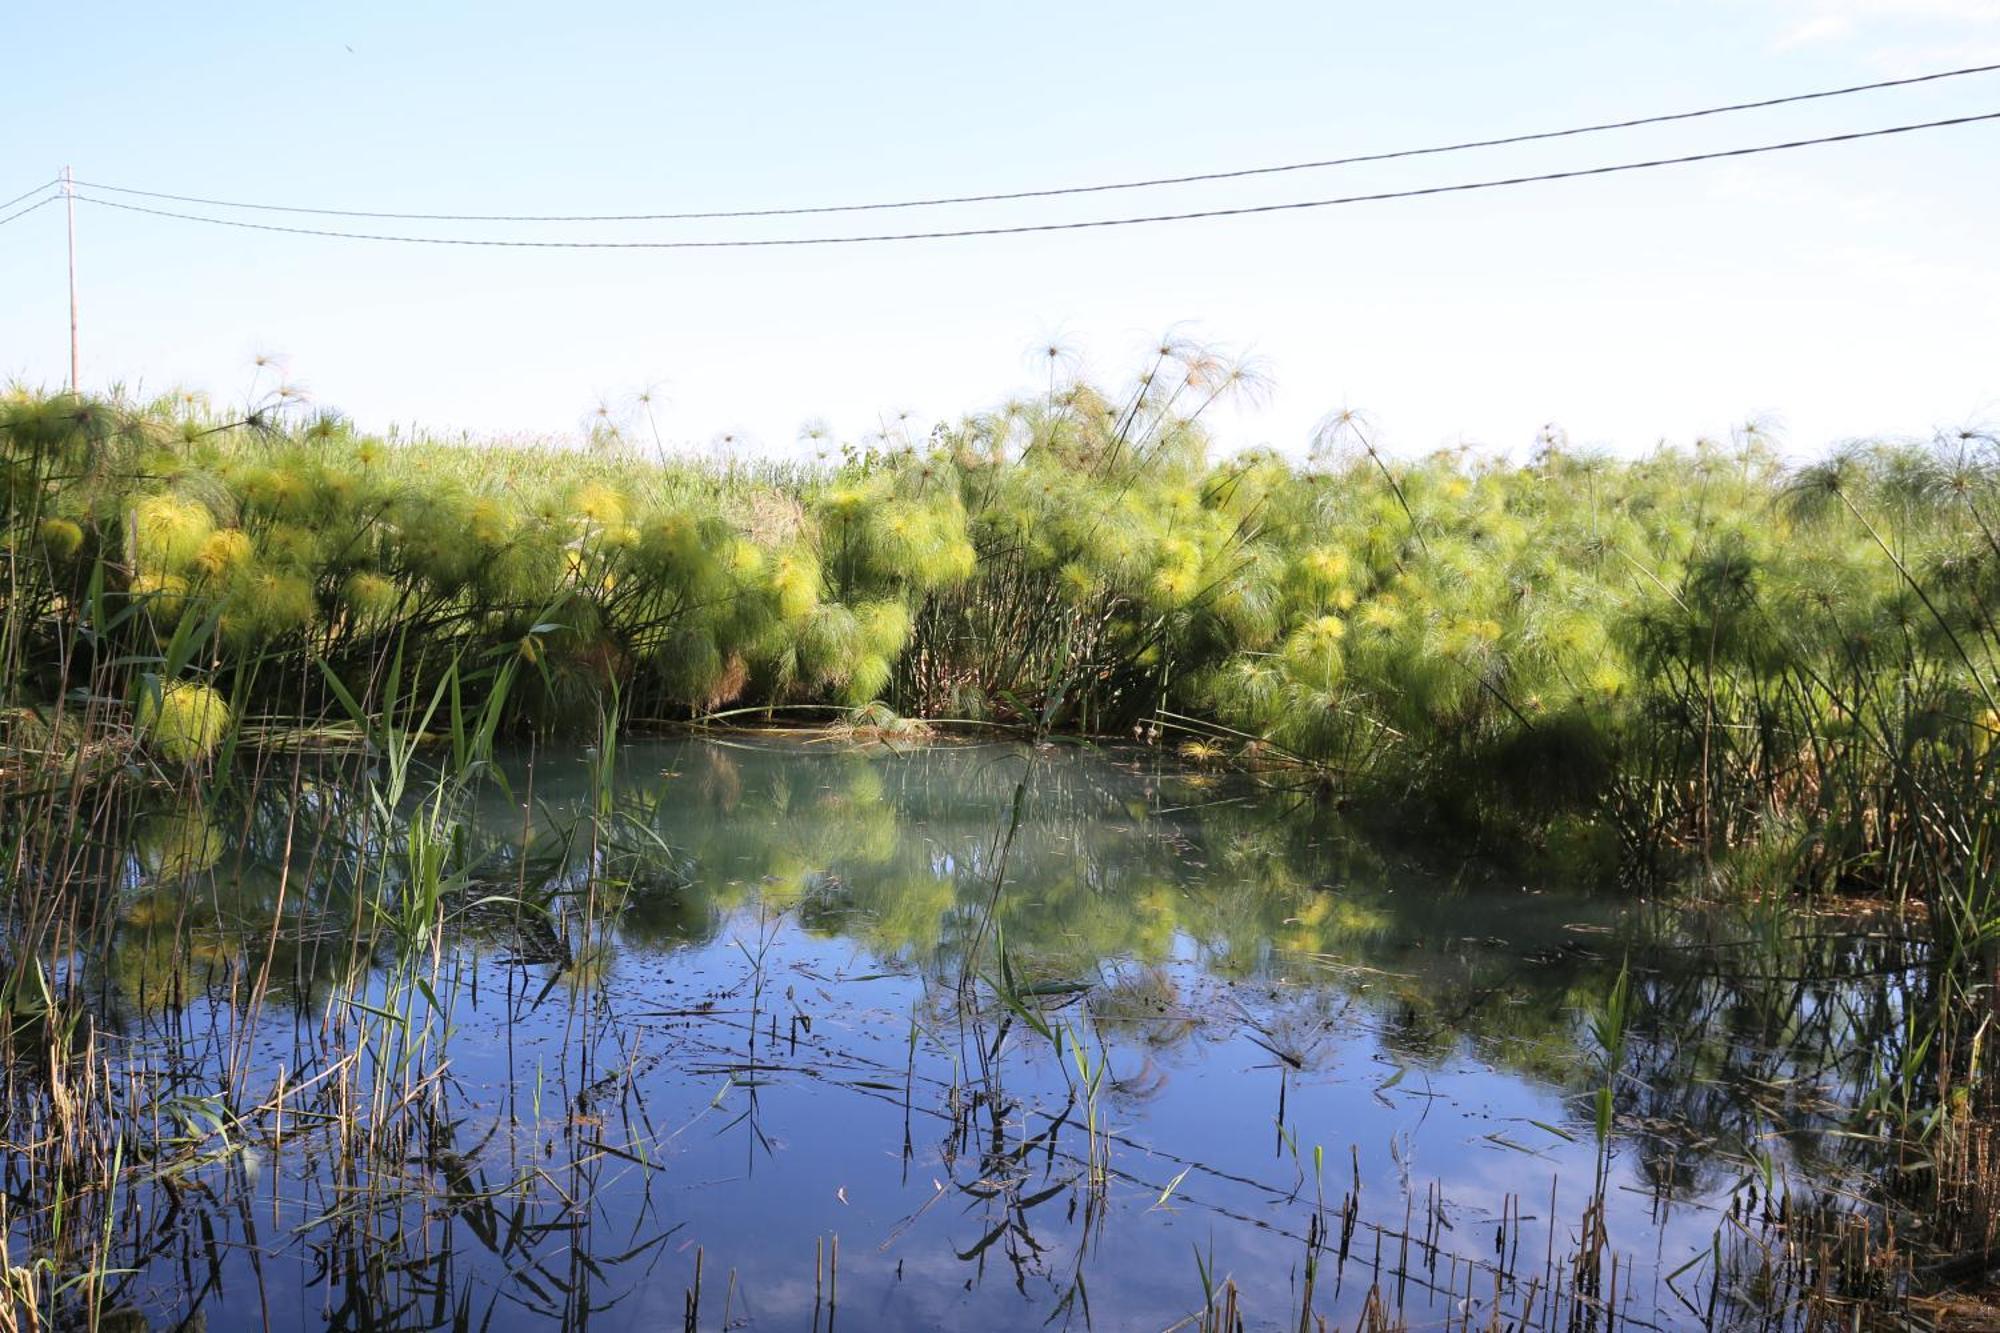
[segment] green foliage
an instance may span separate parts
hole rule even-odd
[[[226,700],[212,688],[194,681],[172,680],[145,683],[136,710],[137,725],[148,746],[162,757],[178,763],[192,763],[208,757],[222,741],[230,726],[230,711]]]
[[[452,662],[518,664],[502,726],[593,726],[612,687],[633,719],[689,718],[726,707],[887,704],[900,714],[1125,736],[1191,727],[1222,755],[1301,766],[1350,797],[1420,795],[1426,812],[1509,834],[1565,866],[1595,850],[1655,864],[1716,853],[1775,823],[1797,831],[1802,882],[1891,884],[1962,858],[1991,799],[2000,554],[1993,442],[1970,436],[1915,446],[1857,447],[1791,474],[1755,436],[1616,461],[1552,445],[1524,464],[1454,452],[1387,461],[1352,417],[1333,422],[1303,467],[1264,452],[1213,458],[1202,413],[1253,378],[1198,349],[1168,341],[1125,395],[1051,383],[1046,395],[805,472],[653,463],[604,442],[588,453],[361,438],[331,418],[293,432],[168,410],[19,394],[0,401],[4,539],[17,571],[7,591],[7,697],[47,701],[103,670],[96,697],[136,697],[131,680],[172,656],[171,679],[199,662],[236,709],[313,719],[331,708],[314,658],[370,712],[407,705]],[[395,642],[411,650],[390,699],[380,665]],[[1899,833],[1917,801],[1936,844]]]

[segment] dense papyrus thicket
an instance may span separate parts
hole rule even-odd
[[[1850,448],[1795,470],[1753,435],[1621,459],[1549,444],[1524,463],[1453,451],[1409,461],[1380,457],[1356,422],[1335,421],[1302,465],[1268,452],[1218,456],[1200,420],[1235,375],[1196,350],[1166,346],[1132,392],[1113,397],[1079,385],[810,468],[660,460],[613,436],[584,451],[382,441],[335,420],[221,419],[177,401],[151,405],[17,394],[0,406],[6,545],[4,681],[16,748],[48,742],[166,765],[230,762],[241,738],[422,705],[449,675],[453,705],[492,699],[489,727],[593,731],[612,697],[625,719],[804,718],[835,706],[1048,731],[1159,737],[1205,757],[1297,764],[1341,796],[1510,834],[1557,856],[1654,868],[1697,859],[1768,877],[1934,891],[1982,870],[1999,570],[1993,440],[1975,435]]]

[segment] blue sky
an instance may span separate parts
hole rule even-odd
[[[1227,442],[1299,449],[1328,409],[1359,407],[1406,453],[1461,441],[1517,450],[1553,421],[1575,440],[1632,451],[1766,417],[1801,454],[1842,438],[2000,420],[2000,122],[1774,156],[1459,196],[1111,231],[829,249],[594,253],[459,250],[263,235],[78,206],[85,380],[244,394],[257,353],[281,353],[289,376],[365,424],[532,434],[572,431],[597,405],[657,384],[662,430],[697,445],[729,431],[757,450],[790,454],[809,418],[855,439],[901,412],[926,425],[1037,382],[1029,349],[1059,333],[1101,378],[1122,379],[1169,327],[1261,356],[1277,384],[1265,405],[1217,419]],[[0,199],[73,164],[79,178],[198,195],[377,210],[576,213],[793,205],[1047,186],[1252,165],[1535,130],[2000,60],[2000,0],[1688,0],[1617,4],[777,4],[347,4],[317,7],[11,1],[0,14],[0,89]],[[977,225],[1219,206],[1399,188],[1687,152],[2000,109],[2000,74],[1549,144],[1205,186],[862,217],[550,227],[434,223],[436,234],[626,238],[827,233],[899,220]],[[62,209],[51,206],[0,230],[0,375],[57,385],[67,368]]]

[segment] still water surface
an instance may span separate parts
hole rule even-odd
[[[1509,1323],[1598,1327],[1591,1304],[1549,1307],[1549,1286],[1570,1290],[1600,1163],[1595,1097],[1608,1078],[1590,1022],[1628,964],[1636,997],[1601,1193],[1608,1244],[1596,1284],[1605,1303],[1615,1254],[1619,1324],[1636,1328],[1729,1323],[1738,1293],[1712,1291],[1715,1238],[1777,1181],[1804,1196],[1854,1186],[1869,1169],[1865,1145],[1830,1131],[1893,1006],[1831,982],[1811,986],[1743,946],[1758,924],[1675,912],[1619,892],[1582,893],[1369,843],[1292,798],[1180,768],[1152,751],[980,745],[894,749],[764,740],[632,743],[607,788],[586,753],[516,757],[473,814],[479,876],[456,890],[436,956],[433,1011],[450,1015],[437,1076],[374,1093],[373,1115],[416,1125],[394,1161],[359,1162],[335,1130],[304,1115],[137,1191],[120,1300],[155,1328],[686,1328],[698,1272],[701,1329],[1164,1329],[1199,1315],[1209,1291],[1233,1280],[1247,1328],[1298,1328],[1310,1274],[1312,1313],[1352,1328],[1371,1292],[1418,1328]],[[260,1012],[239,1016],[228,939],[270,930],[270,874],[212,872],[199,889],[168,888],[189,836],[169,829],[140,844],[139,907],[172,893],[207,897],[213,937],[195,931],[193,972],[166,963],[136,909],[104,971],[126,1058],[200,1086],[234,1058],[257,1081],[361,1078],[313,1055],[355,1010],[312,980],[359,921],[327,895],[325,920],[285,916],[291,963]],[[291,896],[339,877],[292,854]]]

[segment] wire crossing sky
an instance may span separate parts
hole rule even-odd
[[[1406,190],[1140,216],[929,231],[797,237],[603,241],[508,239],[399,235],[328,230],[188,214],[79,195],[80,201],[133,213],[290,235],[406,244],[541,249],[652,250],[691,249],[729,249],[860,244],[1005,236],[1250,216],[1606,176],[1624,172],[1736,158],[2000,120],[2000,110],[1975,115],[1666,158],[1596,165],[1533,175],[1419,187]]]
[[[771,453],[797,453],[800,423],[826,417],[842,439],[900,420],[915,430],[1044,382],[1049,342],[1079,343],[1093,374],[1115,381],[1168,329],[1257,353],[1279,386],[1267,405],[1217,419],[1228,444],[1303,449],[1314,420],[1336,407],[1368,410],[1390,448],[1410,452],[1465,440],[1520,450],[1547,427],[1627,452],[1764,418],[1804,453],[1851,435],[1916,432],[2000,415],[1996,331],[1993,141],[2000,5],[1993,0],[1682,0],[1603,13],[1572,2],[1501,15],[1468,3],[1418,15],[1291,3],[1253,4],[1238,15],[1112,1],[1081,12],[1033,0],[988,15],[884,3],[837,15],[782,2],[751,16],[624,3],[423,12],[366,0],[334,16],[266,15],[254,24],[27,0],[0,15],[0,39],[19,49],[90,49],[84,72],[30,61],[0,89],[0,189],[47,181],[0,206],[0,373],[51,385],[67,374],[67,315],[58,167],[75,167],[84,382],[245,394],[256,354],[279,353],[291,378],[363,422],[534,434],[571,430],[601,402],[621,412],[645,389],[667,435],[694,445],[726,432]],[[951,219],[821,230],[801,217],[951,206]],[[698,222],[727,227],[603,236],[568,225]],[[284,214],[446,224],[409,229],[288,224]],[[418,245],[315,244],[285,232],[403,235]],[[618,265],[582,265],[537,243],[639,252]],[[954,238],[952,247],[858,243]]]
[[[23,217],[59,200],[60,196],[49,195],[10,213],[0,214],[0,225],[4,225],[17,219]]]
[[[881,202],[642,214],[486,214],[408,213],[286,205],[183,195],[84,180],[76,183],[102,191],[187,203],[239,209],[374,219],[523,222],[602,222],[706,220],[909,209],[1155,188],[1314,170],[1550,140],[1820,100],[2000,71],[2000,64],[1986,64],[1848,86],[1552,130],[1307,161],[1128,181]]]

